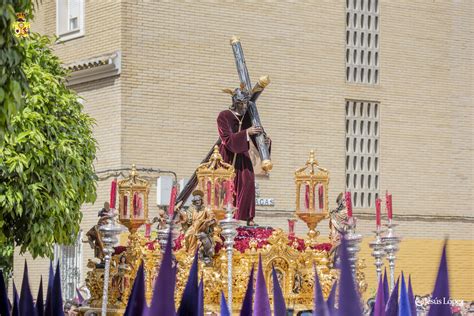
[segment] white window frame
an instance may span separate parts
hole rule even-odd
[[[79,27],[75,30],[60,32],[60,18],[59,20],[60,5],[66,5],[68,13],[67,16],[67,28],[69,28],[69,0],[56,0],[56,33],[59,38],[58,41],[62,42],[70,40],[84,36],[85,32],[84,24],[85,18],[85,12],[84,8],[85,0],[80,0],[79,13]]]

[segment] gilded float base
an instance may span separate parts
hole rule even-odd
[[[331,244],[314,244],[312,239],[308,245],[308,239],[304,240],[293,236],[289,236],[280,229],[257,228],[250,231],[256,233],[237,242],[237,237],[233,257],[233,297],[232,310],[238,315],[245,293],[249,275],[252,266],[257,267],[260,255],[262,259],[262,264],[271,304],[273,291],[272,276],[272,267],[275,267],[285,300],[288,308],[293,308],[295,312],[313,309],[314,285],[314,264],[320,280],[324,296],[327,298],[334,282],[338,277],[338,271],[332,267]],[[143,239],[135,235],[129,240],[130,246],[119,254],[114,255],[112,260],[117,264],[117,268],[112,269],[109,301],[110,315],[122,315],[132,285],[138,265],[142,258],[145,262],[146,278],[146,297],[149,304],[152,293],[152,285],[161,262],[161,252],[150,243],[146,244]],[[220,291],[227,293],[227,257],[224,249],[220,249],[215,256],[211,266],[207,266],[200,262],[199,270],[204,280],[205,306],[205,312],[220,312]],[[194,256],[182,248],[174,252],[178,265],[175,303],[178,307]],[[91,307],[82,310],[99,310],[102,296],[101,277],[102,270],[91,265],[92,270],[88,272],[87,284],[91,292]],[[119,271],[118,265],[122,256],[131,267],[125,271]],[[365,277],[363,272],[357,274],[361,292],[365,291]],[[240,248],[243,242],[246,248]],[[245,228],[238,228],[246,233]],[[121,290],[116,288],[122,286]]]

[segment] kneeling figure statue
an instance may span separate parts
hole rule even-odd
[[[216,242],[214,238],[214,228],[216,227],[217,223],[214,213],[210,210],[206,209],[203,204],[203,200],[204,193],[200,190],[195,190],[193,193],[192,206],[186,211],[180,211],[181,222],[189,225],[185,232],[184,246],[188,253],[194,253],[199,245],[199,258],[204,261],[207,265],[211,264],[215,251],[215,246]]]

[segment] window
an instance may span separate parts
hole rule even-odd
[[[76,289],[79,285],[81,279],[82,269],[82,231],[79,234],[75,244],[70,246],[59,245],[55,245],[54,252],[54,261],[59,262],[60,268],[63,300],[65,301],[76,297]]]
[[[379,197],[379,153],[380,149],[379,138],[379,102],[346,100],[346,163],[346,190],[352,192],[352,199],[354,207],[365,208],[369,208],[375,206],[375,199]]]
[[[346,0],[346,52],[345,56],[346,60],[346,81],[352,83],[378,84],[379,80],[379,0]]]
[[[79,37],[84,35],[84,0],[57,0],[56,12],[57,14],[57,34],[62,41],[71,39]]]

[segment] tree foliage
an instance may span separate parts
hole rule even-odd
[[[23,45],[19,45],[20,41],[14,34],[12,27],[16,19],[16,12],[25,12],[31,19],[33,8],[32,0],[0,0],[0,137],[8,126],[11,118],[23,105],[21,95],[27,88],[27,81],[23,69],[22,64],[25,58],[25,53]]]
[[[95,201],[96,179],[93,164],[96,152],[96,142],[92,136],[93,119],[81,111],[83,107],[75,93],[66,87],[64,79],[67,74],[61,66],[60,60],[53,53],[49,47],[51,41],[46,37],[32,34],[29,39],[23,40],[21,44],[25,50],[25,60],[23,69],[29,84],[29,89],[24,95],[24,108],[11,118],[10,128],[5,132],[0,152],[0,256],[7,258],[12,256],[13,246],[20,247],[21,252],[29,251],[33,256],[51,256],[54,243],[69,244],[75,241],[82,215],[80,209],[82,204]]]

